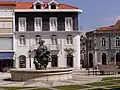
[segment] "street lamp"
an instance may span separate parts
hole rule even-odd
[[[29,57],[30,69],[31,67],[31,50],[28,51]]]

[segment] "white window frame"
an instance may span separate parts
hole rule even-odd
[[[115,37],[115,45],[116,47],[120,47],[120,37]],[[117,40],[117,38],[118,38],[118,39]]]
[[[19,36],[19,46],[26,46],[26,37],[24,35],[20,35],[22,36]]]
[[[25,17],[20,17],[18,23],[19,23],[19,31],[26,31],[26,23],[28,23],[26,22],[26,18]],[[20,20],[24,20],[22,21],[22,26]],[[23,21],[25,21],[23,25]],[[25,25],[24,24],[25,24]]]
[[[35,38],[35,42],[37,46],[40,40],[41,40],[41,36],[40,35],[36,35]]]
[[[107,38],[103,37],[101,39],[101,46],[104,47],[106,46],[106,39]]]
[[[65,17],[65,31],[73,31],[73,20],[72,17]],[[71,21],[71,26],[70,26],[70,22],[68,23],[68,21]],[[69,24],[69,25],[68,25]]]
[[[68,45],[72,45],[73,43],[73,36],[71,35],[67,35],[66,40],[66,44]]]
[[[55,4],[56,5],[56,9],[58,9],[58,7],[59,3],[54,0],[52,0],[47,4],[49,5],[49,9],[51,9],[51,4]]]
[[[0,21],[0,29],[4,29],[8,28],[12,29],[13,27],[13,23],[10,21]]]
[[[49,26],[50,24],[50,31],[57,31],[57,23],[57,17],[50,17]],[[55,20],[55,22],[53,22],[55,25],[56,23],[56,26],[53,27],[52,24],[52,20],[54,21]]]
[[[34,9],[36,9],[36,5],[40,4],[41,5],[41,9],[43,9],[43,5],[44,3],[39,0],[37,0],[37,1],[33,3],[34,7]]]
[[[57,45],[58,43],[57,36],[56,35],[52,35],[51,40],[51,44],[53,45]]]
[[[40,17],[35,17],[34,20],[34,27],[35,31],[42,31],[42,18]],[[37,24],[37,21],[39,21],[41,22],[38,22],[38,26]]]

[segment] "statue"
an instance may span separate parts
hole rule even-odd
[[[48,51],[47,46],[44,45],[45,41],[44,40],[40,40],[39,42],[39,46],[36,51],[34,58],[34,62],[36,70],[39,70],[46,69],[49,62],[51,61],[50,56],[50,51]]]

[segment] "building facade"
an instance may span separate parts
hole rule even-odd
[[[118,20],[116,24],[111,26],[105,27],[101,27],[93,31],[89,32],[86,33],[87,41],[87,46],[86,44],[87,50],[87,61],[86,63],[88,67],[92,67],[98,64],[104,65],[109,64],[119,64],[120,62],[120,21]]]
[[[80,55],[81,59],[80,57],[81,61],[80,59],[81,63],[80,61],[81,65],[81,68],[85,68],[86,66],[86,60],[87,62],[86,53],[86,38],[85,33],[82,33],[80,39]]]
[[[14,9],[16,5],[16,2],[12,1],[4,2],[6,1],[1,1],[0,4],[0,43],[1,41],[0,46],[0,71],[3,71],[8,68],[12,68],[13,66],[14,61],[13,59],[14,53],[13,38],[13,29],[14,13]]]
[[[52,62],[49,63],[48,67],[72,67],[75,69],[80,69],[80,34],[81,34],[78,27],[78,13],[79,15],[82,11],[79,9],[75,7],[57,2],[53,0],[52,0],[49,2],[42,2],[39,0],[38,0],[34,2],[18,2],[16,3],[15,14],[15,25],[14,36],[15,40],[14,44],[15,52],[15,62],[14,66],[17,68],[34,68],[34,64],[33,63],[35,50],[38,46],[38,43],[40,39],[43,39],[45,42],[45,44],[51,52],[51,58]]]

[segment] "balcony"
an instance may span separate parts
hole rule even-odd
[[[49,50],[54,51],[55,50],[59,51],[60,49],[60,44],[55,44],[57,45],[48,44],[50,45],[45,45],[47,46]]]
[[[60,48],[60,44],[53,45],[49,44],[45,44],[46,47],[47,45],[48,50],[52,51],[56,50],[54,51],[58,51],[62,48]],[[39,45],[34,45],[30,46],[30,49],[32,50],[37,49]]]

